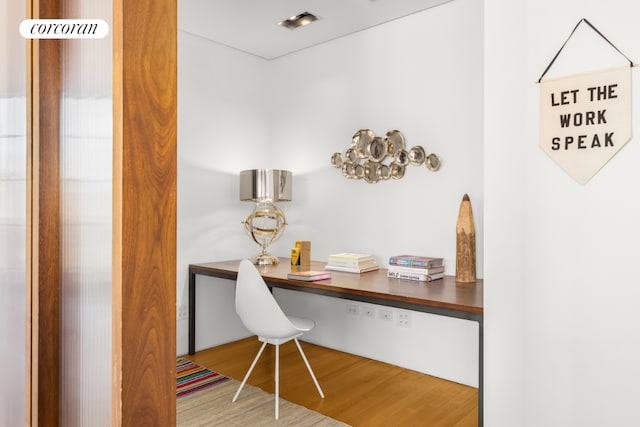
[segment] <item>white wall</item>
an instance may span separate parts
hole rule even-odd
[[[471,321],[400,309],[368,303],[357,303],[353,301],[303,293],[295,291],[276,289],[274,294],[282,307],[290,315],[315,319],[316,327],[310,332],[305,334],[303,340],[354,354],[360,355],[429,374],[474,387],[478,387],[478,323]],[[399,326],[400,313],[409,315],[409,327]],[[360,313],[356,316],[347,313],[347,304],[356,304]],[[391,320],[383,320],[382,311],[391,312]],[[365,309],[372,310],[373,317],[365,316]]]
[[[269,62],[265,62],[180,32],[179,44],[178,305],[187,304],[187,267],[189,263],[239,258],[256,252],[239,223],[252,206],[238,202],[238,171],[259,166],[291,169],[294,175],[293,202],[281,204],[289,224],[282,240],[271,247],[276,255],[287,256],[296,239],[312,240],[312,258],[322,260],[335,251],[372,252],[384,266],[389,255],[405,252],[445,256],[449,274],[455,273],[455,226],[461,197],[468,192],[474,207],[478,253],[478,276],[483,275],[483,259],[482,28],[482,4],[473,0],[461,0]],[[309,338],[321,343],[477,386],[477,324],[450,319],[424,320],[444,324],[433,328],[441,333],[440,339],[425,339],[421,327],[404,332],[415,347],[369,348],[360,337],[377,337],[381,330],[380,325],[346,317],[345,301],[319,301],[308,295],[290,302],[282,295],[284,310],[295,310],[301,303],[313,308],[326,304],[330,309],[317,311],[318,324],[336,324],[336,312],[344,322]],[[366,127],[380,134],[395,128],[404,132],[409,146],[421,145],[443,157],[443,168],[436,173],[410,165],[403,180],[374,184],[344,179],[340,171],[329,166],[331,153],[348,148],[353,132]],[[226,280],[198,279],[198,350],[245,335],[232,310],[232,288]],[[178,353],[186,353],[186,321],[178,321]],[[392,329],[377,340],[398,336],[398,329]],[[353,327],[353,335],[344,337],[340,331]],[[415,313],[416,325],[422,322],[423,315]],[[462,356],[460,361],[446,356],[454,353]]]
[[[272,103],[273,149],[294,171],[294,201],[283,206],[291,224],[283,246],[288,249],[295,239],[311,240],[314,259],[325,259],[331,253],[348,251],[373,253],[383,265],[390,255],[405,252],[445,256],[449,274],[455,273],[455,226],[461,199],[468,192],[474,207],[478,247],[478,275],[482,276],[483,257],[482,86],[482,22],[478,18],[483,6],[474,0],[459,0],[273,61],[270,70],[274,84],[269,95]],[[443,168],[435,174],[424,167],[409,166],[404,179],[368,184],[363,181],[345,179],[339,170],[329,166],[332,152],[342,152],[350,146],[352,136],[359,128],[368,128],[381,135],[395,128],[404,133],[408,146],[419,145],[443,158]],[[293,98],[278,95],[300,90],[301,96]]]
[[[178,210],[177,233],[177,303],[183,313],[188,303],[188,264],[208,261],[239,258],[255,251],[254,246],[245,235],[240,222],[248,214],[250,206],[238,202],[238,174],[240,170],[261,167],[269,159],[268,137],[269,127],[264,112],[265,61],[181,32],[178,35],[179,48],[178,79]],[[200,282],[197,307],[198,319],[197,342],[210,346],[214,343],[228,342],[246,333],[236,316],[233,304],[233,288],[224,281],[203,277]],[[187,320],[178,320],[177,352],[184,355],[187,351]],[[207,331],[216,331],[215,338],[205,338],[212,334]]]
[[[638,250],[635,244],[640,237],[640,204],[635,196],[640,177],[638,141],[632,140],[585,186],[577,184],[538,148],[538,88],[535,82],[581,17],[586,17],[630,58],[640,61],[640,28],[637,24],[640,8],[636,1],[535,0],[516,3],[508,0],[485,0],[485,236],[485,426],[624,426],[637,424],[637,385],[640,380],[640,337],[635,306],[640,297],[636,269]],[[605,68],[625,62],[596,38],[578,36],[572,50],[560,56],[558,66],[552,69],[556,75],[578,72],[596,66]],[[638,130],[637,108],[640,98],[636,84],[633,88],[633,127]],[[633,79],[637,82],[637,69],[632,69]],[[580,31],[591,32],[583,25]]]
[[[525,245],[526,213],[524,209],[526,194],[524,174],[525,160],[524,148],[525,86],[532,83],[534,77],[526,75],[526,11],[524,2],[504,1],[484,1],[484,74],[485,78],[484,101],[485,230],[484,349],[484,413],[485,425],[498,427],[525,426],[524,409],[524,367],[525,337],[523,312],[525,308],[524,285],[527,271],[524,265],[526,257]]]

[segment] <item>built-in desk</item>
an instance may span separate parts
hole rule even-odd
[[[442,279],[425,283],[399,279],[388,278],[386,268],[361,274],[345,273],[333,271],[331,279],[313,282],[307,282],[288,279],[287,275],[293,269],[288,258],[281,258],[279,265],[257,267],[268,286],[382,305],[474,321],[478,323],[479,339],[479,375],[478,404],[479,426],[482,426],[483,378],[483,282],[480,278],[475,284],[456,284],[454,276],[446,276]],[[188,348],[189,354],[195,354],[195,338],[196,274],[236,281],[240,260],[233,260],[189,265],[189,321]],[[323,270],[327,263],[313,261],[311,266],[303,269]]]

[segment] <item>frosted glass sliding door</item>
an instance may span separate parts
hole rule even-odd
[[[0,383],[0,426],[40,425],[83,426],[138,425],[172,425],[175,421],[175,323],[176,65],[176,0],[105,1],[101,0],[0,0],[0,340],[0,360],[5,368]],[[110,34],[105,39],[25,41],[18,32],[18,24],[27,17],[98,18],[109,23]],[[112,14],[122,18],[114,30]],[[148,227],[135,227],[153,218]],[[112,197],[117,199],[114,217]],[[127,132],[113,132],[113,126]],[[158,66],[149,73],[149,64]]]
[[[62,277],[61,287],[60,372],[60,426],[111,426],[111,346],[112,186],[112,42],[109,36],[103,39],[64,40],[62,44],[62,85],[60,111],[60,147],[61,265]],[[100,0],[64,0],[62,13],[65,18],[97,18],[106,20],[111,27],[111,2]]]
[[[0,365],[4,367],[0,387],[0,426],[19,426],[24,424],[26,370],[25,366],[26,340],[26,192],[26,178],[27,153],[26,146],[26,81],[25,77],[26,57],[25,41],[18,32],[15,23],[24,19],[26,13],[25,2],[12,0],[0,0],[0,226]]]

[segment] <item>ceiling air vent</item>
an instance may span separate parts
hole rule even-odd
[[[319,19],[318,17],[309,12],[304,12],[295,16],[294,16],[277,23],[281,26],[293,30],[300,27],[311,23]]]

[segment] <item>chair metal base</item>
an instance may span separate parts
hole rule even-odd
[[[274,344],[276,353],[275,358],[275,419],[279,419],[279,344]],[[264,350],[267,344],[265,339],[239,387],[234,396],[231,402],[235,402]],[[293,338],[317,389],[321,397],[324,398],[323,392],[319,384],[302,348],[297,338]]]

